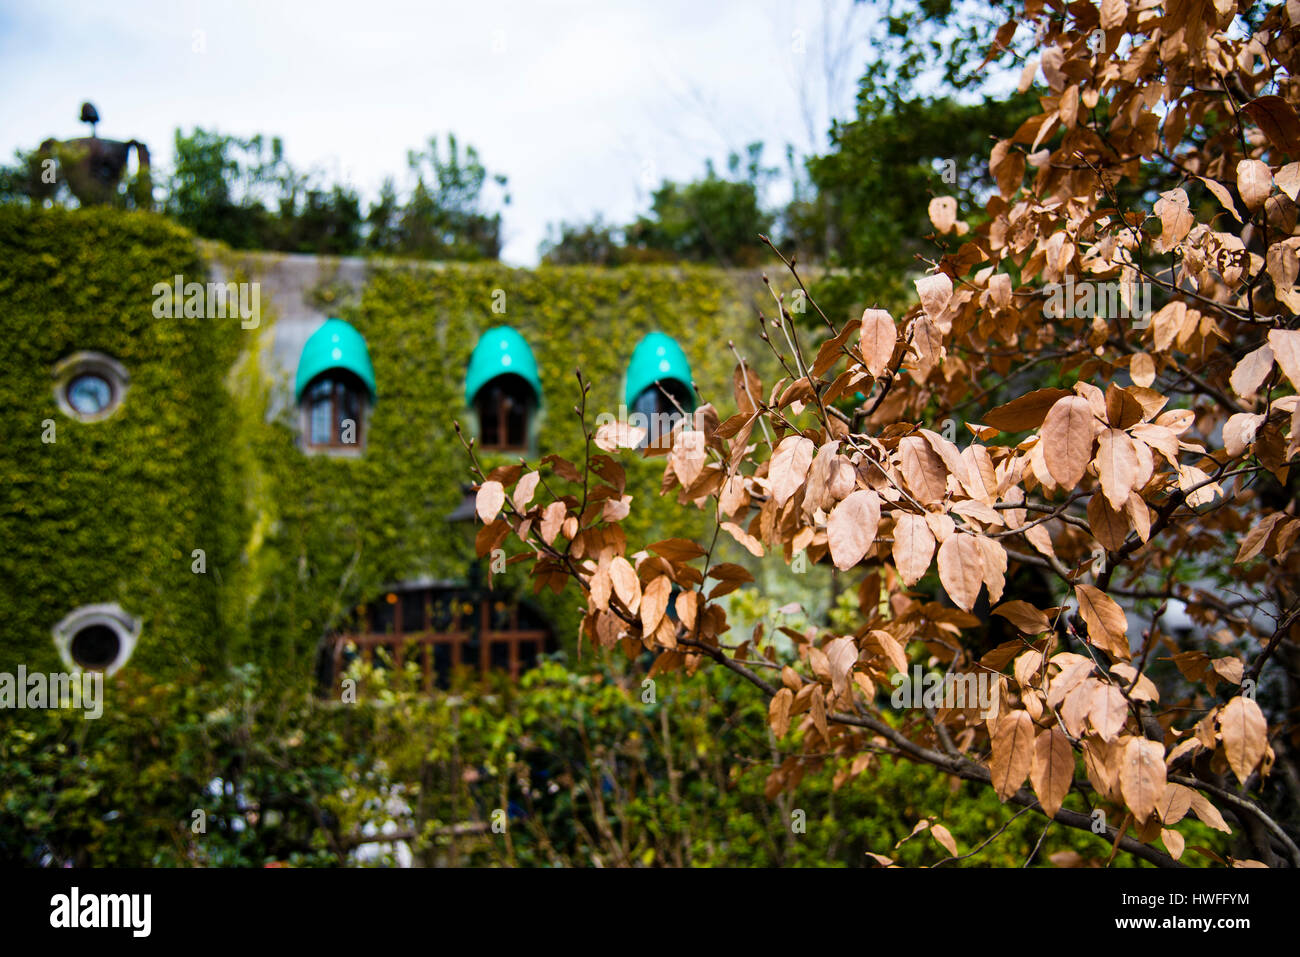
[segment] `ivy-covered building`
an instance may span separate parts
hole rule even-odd
[[[0,643],[0,670],[78,668],[197,676],[232,662],[255,661],[291,680],[328,679],[353,656],[384,647],[392,658],[418,662],[430,684],[456,664],[520,671],[541,652],[573,646],[578,596],[535,592],[518,566],[488,582],[474,555],[472,510],[465,509],[468,464],[456,423],[489,467],[550,451],[578,461],[585,444],[573,408],[578,399],[577,367],[592,384],[586,415],[639,413],[669,423],[701,401],[730,402],[733,357],[723,344],[747,339],[761,291],[753,277],[702,267],[545,267],[528,271],[495,264],[443,265],[240,254],[200,242],[162,217],[145,213],[0,207],[0,329],[10,347],[0,391],[1,600],[9,627]],[[629,461],[630,531],[700,534],[707,517],[676,515],[677,527],[659,529],[658,489],[662,460]]]

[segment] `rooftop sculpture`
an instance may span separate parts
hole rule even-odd
[[[126,171],[130,150],[135,148],[138,168],[128,193],[137,208],[152,208],[152,186],[148,148],[138,140],[118,141],[99,138],[95,133],[100,117],[93,103],[82,103],[80,120],[91,126],[91,136],[61,141],[51,138],[42,142],[30,161],[41,173],[31,178],[29,188],[33,199],[45,199],[54,197],[60,183],[64,183],[82,205],[105,205],[115,203]]]

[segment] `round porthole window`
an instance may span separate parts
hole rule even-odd
[[[84,671],[101,671],[110,675],[128,661],[140,632],[140,623],[114,603],[83,606],[66,616],[54,629],[54,641],[62,659],[69,668]]]
[[[79,352],[59,362],[54,371],[56,399],[62,411],[70,417],[83,422],[95,422],[112,415],[120,405],[126,393],[129,377],[124,367],[111,357],[95,352]]]

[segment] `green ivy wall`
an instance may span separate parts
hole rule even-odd
[[[232,459],[233,405],[224,377],[247,341],[237,320],[155,319],[152,287],[177,275],[202,281],[203,267],[190,234],[155,215],[107,210],[34,210],[0,205],[0,338],[4,343],[4,370],[0,380],[0,561],[0,670],[12,672],[20,663],[41,671],[60,667],[50,630],[65,614],[85,604],[115,602],[142,621],[141,637],[128,667],[188,674],[221,660],[227,650],[222,608],[240,577],[240,553],[245,535]],[[103,422],[81,423],[61,413],[53,392],[53,369],[60,360],[83,349],[106,353],[125,365],[131,379],[123,406]],[[194,549],[206,552],[206,574],[192,572]]]
[[[538,361],[544,392],[538,446],[580,463],[584,441],[573,408],[578,399],[576,367],[591,381],[586,420],[619,410],[623,374],[636,342],[655,329],[676,337],[690,359],[697,385],[726,415],[732,404],[730,339],[753,343],[757,311],[767,294],[756,276],[698,267],[550,268],[519,270],[497,265],[375,266],[351,303],[337,310],[366,337],[380,392],[361,459],[305,455],[298,449],[295,414],[268,421],[272,385],[265,359],[277,312],[276,290],[263,287],[260,328],[243,330],[238,320],[155,319],[152,286],[177,274],[202,282],[215,255],[229,278],[258,280],[259,259],[196,246],[192,236],[157,215],[106,210],[38,210],[0,206],[0,331],[8,347],[5,374],[0,383],[0,599],[8,629],[0,645],[0,669],[57,667],[50,629],[68,612],[87,603],[116,602],[142,620],[142,637],[127,668],[186,675],[222,661],[254,661],[293,681],[309,677],[322,635],[387,583],[422,577],[465,579],[472,561],[472,528],[446,522],[471,475],[452,422],[472,426],[462,398],[465,368],[481,332],[507,324],[524,334]],[[52,369],[61,358],[83,349],[105,352],[125,365],[132,379],[126,401],[111,419],[83,425],[60,413],[53,394]],[[705,534],[706,516],[679,511],[657,495],[664,460],[626,457],[633,511],[628,534]],[[573,648],[578,595],[539,596],[562,647]],[[531,593],[521,571],[512,565],[505,587]],[[190,570],[196,547],[206,551],[207,574]],[[55,423],[56,442],[42,443],[43,422]],[[769,383],[772,364],[749,350]]]

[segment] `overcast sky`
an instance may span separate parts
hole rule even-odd
[[[665,177],[679,179],[700,175],[706,157],[722,165],[727,152],[759,138],[768,144],[767,163],[784,165],[784,146],[821,148],[830,112],[848,115],[868,51],[859,41],[873,12],[844,0],[645,0],[419,3],[258,0],[200,0],[31,3],[27,0],[0,0],[0,158],[9,163],[17,147],[31,148],[45,138],[85,135],[77,120],[83,99],[97,104],[102,137],[145,141],[156,166],[171,167],[173,130],[198,126],[238,135],[279,134],[291,164],[352,184],[370,199],[388,174],[405,184],[406,152],[447,131],[476,146],[489,170],[507,175],[512,202],[505,210],[505,261],[531,265],[550,221],[589,219],[595,212],[622,223],[647,207],[650,189]],[[827,79],[827,54],[843,60]]]

